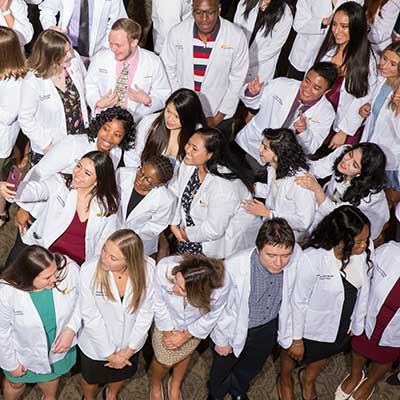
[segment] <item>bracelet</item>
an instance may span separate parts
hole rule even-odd
[[[1,11],[2,16],[5,17],[11,15],[12,15],[12,13],[10,9],[9,9],[5,11]]]

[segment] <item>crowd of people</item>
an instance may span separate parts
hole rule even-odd
[[[142,25],[127,16],[125,0],[0,0],[0,238],[4,229],[14,223],[19,229],[4,266],[0,266],[0,365],[4,400],[22,399],[27,384],[37,384],[44,400],[56,400],[60,378],[72,371],[81,373],[81,399],[94,400],[101,389],[104,400],[117,400],[123,386],[136,375],[140,351],[146,349],[150,380],[149,400],[164,400],[163,381],[168,375],[168,399],[182,400],[181,386],[197,346],[207,338],[213,356],[208,378],[208,400],[247,400],[251,384],[273,352],[279,356],[280,372],[275,386],[280,400],[295,400],[293,369],[297,370],[303,400],[317,399],[316,379],[331,357],[351,351],[349,372],[335,390],[334,400],[372,400],[377,384],[385,378],[391,384],[400,386],[400,377],[395,368],[400,358],[400,267],[396,267],[400,253],[397,231],[400,209],[400,0],[236,0],[152,0],[152,43],[141,47]],[[229,19],[221,14],[226,7],[235,11]],[[39,19],[33,20],[30,9],[38,7]],[[16,210],[15,221],[10,221],[10,207]],[[284,56],[285,74],[279,72]]]

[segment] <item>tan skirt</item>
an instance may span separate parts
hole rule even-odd
[[[183,360],[192,353],[197,347],[200,342],[200,339],[193,337],[177,349],[168,349],[165,345],[163,338],[163,332],[159,331],[155,326],[152,335],[152,345],[154,352],[157,361],[166,366],[171,367],[176,364]]]

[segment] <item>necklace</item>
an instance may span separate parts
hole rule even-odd
[[[113,273],[117,274],[117,279],[120,279],[118,280],[122,279],[122,278],[124,274],[127,269],[126,265],[124,268],[119,271],[113,271]]]

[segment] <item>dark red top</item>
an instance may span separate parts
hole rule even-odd
[[[53,252],[57,252],[68,256],[80,265],[85,261],[85,238],[86,234],[87,220],[83,222],[80,221],[76,211],[71,223],[63,234],[50,246],[49,250]]]

